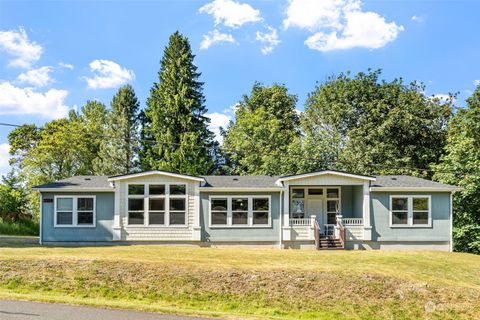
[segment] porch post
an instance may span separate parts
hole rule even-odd
[[[372,228],[370,222],[370,191],[369,189],[370,185],[369,181],[365,181],[363,185],[363,214],[364,236],[364,240],[370,241],[371,239],[371,230]]]
[[[114,211],[113,232],[113,241],[117,241],[121,240],[121,227],[120,206],[120,186],[121,182],[116,181],[114,184],[115,189],[114,194]]]
[[[283,204],[283,224],[282,228],[283,234],[283,240],[288,241],[292,240],[291,239],[291,234],[290,219],[289,210],[290,206],[289,199],[290,198],[289,191],[289,184],[288,182],[284,182]]]

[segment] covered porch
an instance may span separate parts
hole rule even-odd
[[[372,177],[355,175],[333,171],[323,171],[309,174],[287,177],[280,180],[284,187],[283,204],[283,218],[282,237],[283,241],[307,241],[318,240],[322,238],[331,238],[340,240],[342,247],[348,241],[371,240],[370,211],[370,182],[376,179]]]

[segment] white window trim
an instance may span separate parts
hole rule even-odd
[[[140,182],[125,183],[126,188],[125,189],[126,227],[131,228],[187,228],[189,224],[188,217],[189,219],[189,184],[185,182],[170,182],[166,183],[162,182],[150,182],[148,183]],[[164,218],[164,224],[149,224],[149,198],[161,198],[165,199]],[[129,219],[128,200],[131,198],[144,199],[144,224],[129,224]],[[185,224],[178,224],[170,225],[170,198],[185,199]],[[149,189],[150,185],[165,185],[165,195],[149,195]],[[144,185],[144,195],[129,195],[128,193],[129,185]],[[185,185],[185,195],[170,195],[170,185]],[[161,211],[151,210],[154,212],[159,212]],[[176,213],[180,211],[172,211]]]
[[[97,212],[96,203],[96,195],[54,195],[54,228],[96,228],[96,210]],[[85,224],[78,224],[78,209],[77,211],[78,203],[78,198],[93,198],[93,224],[89,225]],[[67,225],[65,224],[57,224],[57,199],[61,199],[63,198],[72,199],[72,224]]]
[[[390,228],[427,228],[432,227],[432,216],[431,195],[390,195],[389,208],[389,224]],[[413,198],[428,198],[428,224],[413,224]],[[393,224],[392,206],[392,202],[393,198],[407,198],[407,224]],[[401,210],[396,210],[399,211]]]
[[[209,228],[213,229],[226,228],[241,229],[254,228],[270,228],[272,225],[272,219],[271,217],[272,207],[271,195],[209,195],[208,212],[208,224]],[[232,224],[232,198],[248,198],[248,224],[244,225],[236,225]],[[268,218],[268,224],[253,224],[253,198],[263,198],[268,199],[269,203]],[[212,212],[211,207],[212,199],[227,199],[227,225],[212,225]]]
[[[289,216],[291,219],[292,211],[292,200],[297,199],[304,200],[304,216],[307,217],[308,209],[308,199],[322,199],[323,201],[322,205],[324,209],[324,213],[327,214],[327,201],[331,200],[335,201],[338,200],[338,214],[342,215],[342,187],[335,185],[330,186],[302,185],[289,185],[289,196],[290,200],[289,207]],[[304,198],[293,198],[293,189],[304,189]],[[327,198],[327,189],[337,189],[339,196],[335,198]],[[308,192],[309,189],[320,189],[321,187],[323,190],[323,195],[309,195]]]

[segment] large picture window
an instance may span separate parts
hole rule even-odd
[[[55,212],[54,223],[55,227],[95,227],[95,196],[55,196]]]
[[[390,225],[393,227],[420,227],[431,226],[431,196],[416,196],[391,196],[390,201]]]
[[[183,226],[187,224],[187,188],[186,184],[129,184],[127,189],[128,225],[133,226]]]
[[[266,227],[271,225],[271,200],[270,196],[210,196],[210,227]]]

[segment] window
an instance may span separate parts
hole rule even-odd
[[[151,184],[153,185],[149,185],[149,195],[165,195],[165,185],[155,185]]]
[[[149,225],[164,225],[165,223],[165,199],[163,198],[149,198]]]
[[[269,223],[269,199],[267,198],[253,198],[253,225],[268,225]]]
[[[128,215],[128,225],[135,226],[182,226],[186,225],[187,221],[186,215],[187,211],[187,188],[186,184],[129,184],[127,197]]]
[[[291,191],[292,196],[291,205],[291,212],[292,218],[304,218],[305,216],[305,193],[304,189],[294,188]]]
[[[321,188],[312,188],[308,189],[308,195],[323,195],[323,189]]]
[[[416,225],[428,225],[429,223],[429,198],[425,197],[414,197],[413,200],[413,224]]]
[[[144,199],[142,198],[129,198],[128,201],[128,224],[133,225],[143,225],[144,223]]]
[[[131,195],[144,195],[145,191],[145,189],[144,185],[134,184],[128,186],[128,194]]]
[[[430,197],[431,196],[391,196],[391,214],[390,223],[392,227],[398,226],[419,227],[431,226]]]
[[[215,227],[265,227],[270,226],[270,196],[212,196],[210,199],[210,226]]]
[[[81,197],[77,198],[77,223],[80,225],[93,225],[94,198],[79,198]]]
[[[339,213],[340,199],[339,200],[340,194],[339,188],[328,188],[326,189],[327,201],[327,224],[336,224],[336,217]]]
[[[186,220],[185,218],[186,214],[185,207],[185,198],[180,198],[178,199],[174,198],[170,198],[170,225],[184,225]]]
[[[407,225],[408,223],[408,198],[402,197],[394,197],[396,198],[392,198],[392,225]]]
[[[337,188],[327,188],[327,198],[339,198],[339,189]]]
[[[54,223],[55,227],[95,227],[95,196],[55,196],[55,212]]]
[[[222,198],[218,199],[211,199],[211,224],[214,225],[227,225],[228,207],[228,199],[226,198]]]

